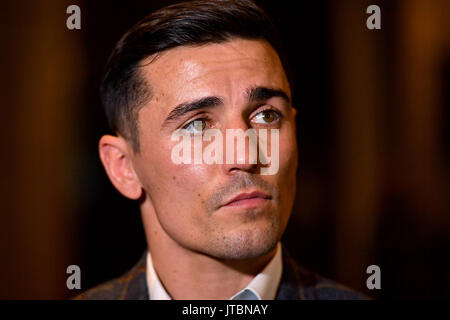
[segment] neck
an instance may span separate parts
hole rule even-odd
[[[154,269],[165,289],[173,299],[188,300],[226,300],[247,286],[250,281],[267,265],[276,252],[276,248],[261,257],[240,260],[234,259],[218,259],[199,252],[190,250],[181,246],[170,237],[161,227],[154,211],[150,210],[142,210],[144,226],[148,245],[152,258]]]

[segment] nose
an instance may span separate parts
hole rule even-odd
[[[256,173],[258,166],[257,162],[258,158],[257,151],[258,153],[258,139],[257,132],[249,126],[241,116],[236,116],[235,118],[228,122],[223,133],[224,141],[224,162],[222,166],[225,173],[233,175],[238,172]]]

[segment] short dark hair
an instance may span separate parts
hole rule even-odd
[[[135,25],[118,41],[107,63],[101,86],[101,98],[109,125],[114,132],[120,134],[132,143],[134,152],[138,153],[140,149],[139,139],[138,114],[140,109],[151,97],[151,89],[139,72],[140,62],[149,57],[179,46],[192,45],[201,45],[209,43],[222,43],[235,38],[266,40],[277,52],[286,71],[286,61],[279,38],[278,33],[271,20],[262,9],[250,0],[198,0],[179,3],[165,7],[147,16]]]

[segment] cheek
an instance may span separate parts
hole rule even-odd
[[[171,159],[171,147],[161,147],[159,152],[155,152],[148,156],[149,169],[146,175],[146,190],[149,194],[155,208],[158,214],[164,213],[164,216],[188,219],[184,211],[188,208],[190,218],[197,221],[203,211],[202,207],[205,201],[206,188],[210,175],[211,167],[206,165],[176,164]],[[198,215],[193,214],[195,211]]]
[[[165,232],[171,237],[181,243],[194,243],[202,241],[202,235],[206,234],[205,226],[207,217],[208,216],[205,209],[205,201],[207,193],[206,188],[209,174],[207,166],[175,164],[171,161],[170,150],[159,149],[161,152],[155,153],[148,157],[147,162],[155,164],[147,166],[150,168],[145,176],[146,182],[145,181],[146,189],[160,223]]]
[[[289,125],[280,131],[279,150],[280,170],[286,171],[286,174],[294,175],[295,177],[294,171],[296,171],[298,160],[298,150],[296,136],[295,132],[295,128],[293,125]]]
[[[282,136],[280,133],[279,156],[280,161],[279,164],[279,170],[278,183],[285,201],[289,203],[292,202],[295,196],[296,184],[296,174],[298,163],[298,151],[296,138],[295,131],[290,128],[284,132]]]

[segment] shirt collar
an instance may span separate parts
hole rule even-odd
[[[147,255],[147,270],[146,274],[147,282],[147,288],[148,286],[150,300],[171,300],[171,298],[161,283],[158,276],[157,275],[153,266],[152,260],[149,249]]]
[[[280,243],[278,242],[275,255],[261,272],[252,279],[246,287],[232,296],[229,300],[271,300],[275,299],[277,290],[281,279],[282,269],[282,248]],[[154,269],[150,253],[148,250],[147,257],[147,268],[146,277],[150,300],[171,300],[171,298],[161,283]]]

